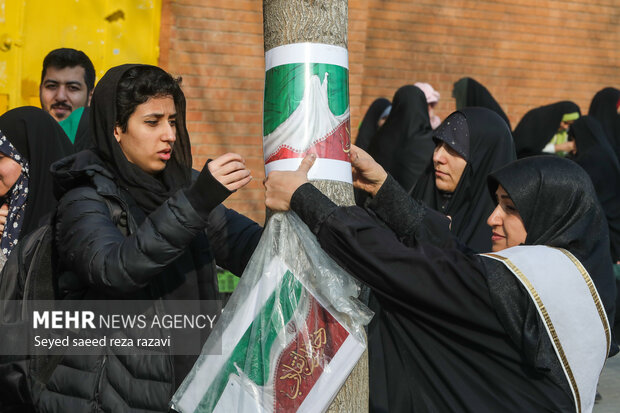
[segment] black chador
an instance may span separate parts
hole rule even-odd
[[[433,136],[436,142],[444,142],[464,158],[468,162],[454,193],[446,193],[436,189],[434,165],[431,157],[427,161],[427,168],[410,194],[415,199],[421,201],[429,207],[451,217],[452,221],[452,232],[464,244],[475,251],[488,251],[491,247],[491,230],[486,224],[486,220],[494,208],[492,199],[487,196],[486,178],[488,174],[515,159],[515,152],[510,131],[500,116],[485,108],[467,108],[450,115],[434,132]]]
[[[498,184],[502,185],[521,214],[527,234],[526,244],[497,252],[495,257],[465,254],[449,231],[447,218],[409,198],[390,176],[368,206],[390,229],[377,223],[375,218],[359,207],[338,207],[308,183],[301,186],[292,196],[291,207],[315,233],[323,249],[351,274],[371,287],[381,306],[380,319],[383,370],[370,370],[371,377],[383,382],[384,395],[371,393],[371,412],[575,412],[577,400],[585,407],[593,404],[596,382],[606,356],[618,351],[604,326],[613,320],[614,303],[613,284],[605,220],[588,177],[577,165],[565,159],[545,157],[518,161],[493,174],[488,188],[493,192]],[[583,335],[596,359],[594,372],[575,367],[571,376],[565,374],[543,319],[539,314],[540,306],[509,266],[497,258],[501,254],[508,256],[516,248],[531,248],[550,257],[562,257],[562,264],[573,270],[573,279],[585,289],[583,293],[569,296],[554,294],[541,296],[545,303],[558,299],[569,308],[576,298],[588,302],[592,323],[575,322],[568,332],[579,333],[595,327],[596,334]],[[537,263],[526,261],[516,262],[526,276],[538,272]],[[559,336],[568,360],[572,360],[567,340]],[[584,274],[586,270],[596,288],[588,289]],[[562,271],[552,270],[543,275],[562,276]]]

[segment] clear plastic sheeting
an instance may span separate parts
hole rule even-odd
[[[181,412],[324,412],[356,364],[366,347],[364,327],[371,319],[373,313],[357,300],[360,290],[359,284],[333,261],[320,247],[315,237],[301,220],[293,212],[274,214],[267,226],[260,242],[237,287],[203,349],[203,353],[172,399],[172,409]],[[214,354],[221,343],[221,354]]]

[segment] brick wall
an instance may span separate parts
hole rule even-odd
[[[188,120],[195,168],[201,169],[207,159],[232,151],[239,153],[244,157],[255,178],[246,188],[234,194],[226,201],[226,205],[262,223],[264,219],[264,199],[262,182],[264,175],[262,152],[262,106],[264,79],[264,59],[262,29],[262,2],[258,0],[234,0],[230,1],[208,0],[164,0],[162,7],[162,27],[160,39],[160,65],[170,72],[183,78],[183,88],[187,98]]]
[[[398,87],[418,81],[430,82],[442,95],[437,112],[443,118],[456,108],[451,94],[453,82],[464,76],[471,76],[486,86],[505,110],[514,126],[528,109],[559,100],[574,100],[586,113],[593,93],[606,86],[620,87],[620,3],[616,0],[511,0],[414,0],[349,0],[349,45],[352,134],[357,135],[357,126],[367,107],[377,96],[391,98]],[[164,0],[160,46],[160,65],[172,73],[182,76],[188,103],[189,128],[193,143],[195,167],[200,168],[206,159],[231,151],[242,153],[253,172],[254,181],[245,189],[233,195],[226,204],[262,223],[264,217],[262,180],[264,176],[262,156],[262,96],[264,77],[261,0]]]

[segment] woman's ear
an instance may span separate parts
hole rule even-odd
[[[121,141],[122,129],[119,124],[114,127],[114,136],[118,143],[120,144]]]

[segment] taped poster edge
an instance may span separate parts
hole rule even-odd
[[[324,158],[318,158],[314,163],[308,174],[308,180],[333,180],[340,181],[352,184],[352,177],[351,164],[348,162]],[[275,170],[282,171],[294,171],[298,169],[303,158],[291,158],[273,161],[265,165],[265,173],[267,177],[270,172]]]
[[[275,67],[287,64],[307,63],[316,64],[328,64],[340,66],[348,69],[348,52],[346,48],[331,45],[314,43],[295,43],[276,47],[270,50],[265,53],[265,70],[266,72]]]

